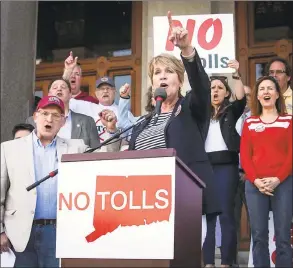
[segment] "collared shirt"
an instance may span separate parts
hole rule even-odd
[[[67,139],[71,139],[72,127],[72,117],[70,109],[69,112],[65,119],[66,121],[65,120],[65,125],[60,129],[57,135],[62,138]]]
[[[48,145],[44,147],[36,135],[35,131],[33,131],[32,140],[33,138],[33,153],[35,176],[35,180],[37,181],[48,175],[53,170],[57,169],[58,164],[57,153],[56,138]],[[37,199],[36,206],[35,215],[34,219],[56,219],[57,207],[57,176],[49,179],[40,184],[37,188]]]
[[[291,115],[292,115],[292,90],[290,86],[288,88],[283,95],[285,101],[286,109],[287,113]]]

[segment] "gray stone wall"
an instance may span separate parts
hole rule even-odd
[[[22,1],[2,1],[1,4],[1,142],[11,139],[11,130],[15,124],[24,122],[29,115],[32,109],[35,74],[37,25],[37,1],[26,2]]]

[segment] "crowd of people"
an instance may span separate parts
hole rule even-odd
[[[292,90],[290,86],[291,68],[285,59],[275,57],[267,64],[266,75],[257,81],[253,90],[242,84],[238,60],[231,60],[227,66],[235,70],[232,77],[234,88],[230,87],[227,77],[221,76],[207,76],[196,49],[191,45],[187,30],[173,25],[171,14],[167,13],[171,30],[169,39],[181,52],[181,60],[170,54],[161,54],[153,58],[149,64],[148,73],[151,83],[148,93],[146,112],[153,113],[155,105],[154,92],[156,88],[164,88],[167,96],[162,104],[161,112],[156,119],[152,116],[126,133],[123,142],[118,141],[98,149],[100,143],[136,122],[141,117],[135,117],[130,111],[131,93],[130,85],[126,84],[119,90],[120,98],[118,106],[114,101],[116,91],[114,81],[109,77],[101,77],[96,84],[96,98],[87,95],[81,91],[82,70],[77,58],[71,52],[65,62],[63,76],[51,82],[48,91],[48,96],[42,98],[36,106],[34,114],[23,123],[16,125],[12,131],[12,140],[1,144],[1,252],[8,251],[10,247],[15,253],[16,257],[15,267],[59,267],[59,260],[55,257],[56,241],[57,174],[54,179],[48,180],[30,192],[25,191],[28,185],[44,177],[57,168],[63,153],[81,153],[92,147],[98,152],[110,152],[124,150],[139,150],[175,148],[178,156],[187,166],[205,182],[206,186],[203,193],[202,212],[206,217],[207,232],[203,244],[203,264],[207,267],[215,267],[216,230],[217,218],[221,228],[221,258],[222,268],[237,265],[237,247],[242,204],[247,208],[253,244],[253,261],[255,267],[271,267],[268,244],[268,220],[269,210],[273,211],[276,240],[276,267],[292,267],[291,226],[293,212],[292,204]],[[186,71],[191,88],[183,97],[182,90]]]

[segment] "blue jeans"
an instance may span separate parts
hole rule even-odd
[[[276,267],[292,267],[291,233],[290,234],[292,215],[292,176],[290,176],[275,189],[272,197],[260,193],[256,186],[246,180],[245,190],[249,216],[252,237],[253,245],[253,259],[254,267],[270,267],[270,259],[268,243],[268,226],[269,204],[270,200],[271,203],[273,214],[276,243]]]
[[[227,265],[232,265],[235,258],[237,242],[237,237],[235,220],[234,213],[236,191],[238,186],[239,180],[238,165],[213,165],[214,175],[215,179],[214,182],[220,194],[220,199],[222,211],[222,215],[219,215],[221,231],[221,263]],[[217,216],[211,215],[206,215],[207,223],[207,233],[205,241],[203,247],[203,252],[204,264],[215,264],[215,230],[216,226]]]
[[[33,225],[28,243],[24,251],[22,252],[14,252],[16,256],[16,261],[14,267],[31,267],[48,268],[59,267],[59,259],[56,258],[56,225]]]

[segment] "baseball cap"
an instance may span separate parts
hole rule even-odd
[[[108,84],[112,87],[116,87],[115,86],[113,79],[109,77],[105,76],[100,78],[96,81],[96,88],[97,88],[102,84]]]
[[[36,111],[42,108],[44,108],[48,106],[53,105],[58,106],[61,110],[62,114],[63,112],[64,114],[65,110],[64,104],[62,100],[55,96],[44,96],[39,102]]]

